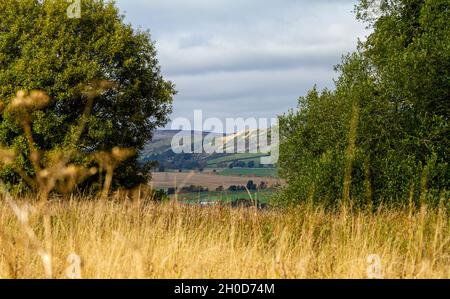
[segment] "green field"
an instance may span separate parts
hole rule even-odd
[[[215,158],[207,161],[209,167],[215,167],[220,163],[228,163],[236,161],[242,161],[247,163],[251,161],[255,161],[255,165],[259,165],[261,156],[262,157],[266,156],[268,155],[245,153],[241,154],[226,155],[222,157]]]
[[[204,192],[196,193],[178,194],[178,200],[183,201],[190,203],[197,203],[201,201],[221,201],[227,203],[240,199],[248,199],[257,200],[261,203],[267,203],[272,195],[273,195],[273,191],[264,191],[250,192],[251,199],[249,195],[246,191],[233,192],[229,192],[225,191],[223,192]]]
[[[276,168],[234,168],[232,169],[228,168],[218,173],[221,175],[228,176],[236,175],[241,176],[247,176],[252,177],[250,176],[261,177],[278,177],[277,170]]]

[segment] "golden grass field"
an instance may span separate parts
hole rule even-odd
[[[372,262],[368,257],[374,254],[379,255],[381,263],[381,273],[384,278],[450,278],[450,226],[448,213],[444,208],[438,209],[422,208],[415,210],[379,209],[376,213],[354,212],[344,208],[336,212],[330,212],[321,207],[313,207],[306,204],[291,209],[262,211],[258,212],[252,209],[233,210],[227,207],[210,207],[184,206],[176,203],[144,204],[138,201],[119,200],[104,201],[74,200],[52,201],[43,208],[19,199],[12,202],[0,201],[0,277],[5,278],[43,278],[47,276],[64,279],[77,263],[73,253],[80,257],[79,276],[83,278],[367,278],[367,272]]]

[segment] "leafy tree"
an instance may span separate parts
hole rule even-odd
[[[82,1],[81,18],[70,19],[67,15],[68,2],[64,0],[49,1],[27,0],[1,0],[0,6],[0,99],[6,105],[11,101],[18,90],[43,90],[50,96],[51,102],[46,109],[32,112],[32,132],[37,148],[48,151],[68,149],[73,146],[82,153],[111,149],[115,146],[140,150],[151,137],[154,129],[167,123],[175,90],[171,82],[165,81],[161,75],[154,45],[148,32],[137,31],[125,22],[113,2],[88,0]],[[13,148],[22,154],[14,163],[27,171],[29,175],[34,175],[28,156],[29,151],[23,130],[16,120],[8,114],[0,116],[0,142],[3,146]],[[102,80],[113,82],[116,87],[96,96],[86,127],[76,145],[70,144],[80,118],[87,104],[87,98],[83,93],[89,84]],[[116,170],[115,183],[128,187],[145,181],[148,177],[148,167],[143,167],[134,156]],[[4,167],[0,173],[1,178],[12,185],[25,185],[12,167]]]
[[[255,184],[253,180],[249,180],[246,185],[246,188],[249,190],[255,190],[257,189],[257,185]]]
[[[280,160],[280,174],[290,182],[280,199],[323,201],[333,204],[340,198],[362,205],[377,205],[381,202],[396,204],[403,204],[410,198],[416,202],[423,201],[434,203],[449,194],[450,170],[448,166],[449,149],[450,75],[450,3],[446,0],[402,0],[380,1],[363,0],[356,8],[357,17],[369,24],[373,31],[365,41],[359,43],[357,52],[344,57],[342,63],[335,68],[339,73],[335,90],[318,92],[315,88],[299,100],[298,112],[291,110],[280,118],[281,137]]]
[[[257,189],[262,190],[264,190],[268,188],[268,183],[264,181],[261,181]]]

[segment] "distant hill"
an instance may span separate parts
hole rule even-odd
[[[199,154],[191,154],[187,153],[177,154],[174,153],[171,146],[172,140],[175,135],[180,133],[188,138],[191,133],[192,149],[200,144],[194,144],[194,131],[166,130],[157,130],[154,135],[153,140],[147,144],[141,152],[140,160],[143,162],[152,161],[158,161],[161,170],[167,169],[178,170],[201,170],[209,168],[229,168],[231,163],[232,167],[243,168],[257,168],[262,167],[269,168],[265,165],[260,165],[260,157],[267,155],[265,154],[253,154],[249,153],[237,154],[216,153],[212,154],[203,153]],[[219,144],[222,138],[226,141],[235,138],[241,134],[226,135],[203,132],[202,144],[204,138],[211,134],[215,135]],[[251,132],[247,134],[256,134]]]

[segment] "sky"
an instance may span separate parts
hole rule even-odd
[[[174,83],[178,92],[174,99],[174,107],[171,119],[182,117],[193,120],[194,109],[201,109],[204,117],[226,118],[275,117],[297,106],[297,100],[316,84],[320,88],[334,88],[333,79],[337,76],[332,67],[340,62],[342,55],[355,50],[358,38],[364,38],[367,34],[364,24],[357,21],[352,11],[357,0],[212,0],[117,0],[117,4],[125,16],[125,20],[136,28],[149,30],[156,46],[163,76]]]

